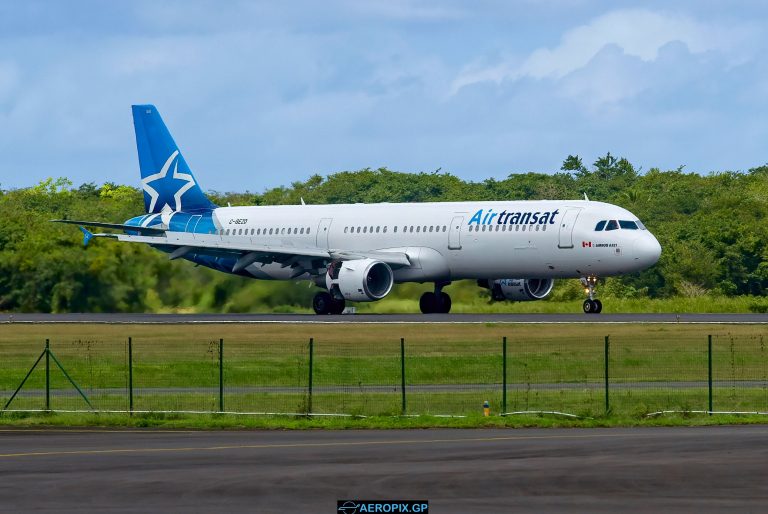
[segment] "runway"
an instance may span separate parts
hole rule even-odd
[[[0,503],[4,511],[125,512],[336,512],[337,499],[427,499],[432,513],[560,511],[565,512],[763,511],[768,503],[768,425],[682,428],[432,430],[372,431],[203,431],[0,430]]]
[[[677,314],[673,313],[633,314],[610,314],[588,315],[582,313],[574,314],[434,314],[430,315],[416,314],[354,314],[319,316],[311,314],[110,314],[73,313],[67,314],[29,314],[5,313],[0,316],[0,323],[147,323],[170,324],[195,323],[375,323],[439,323],[443,324],[460,323],[527,323],[553,324],[562,323],[604,324],[619,323],[649,323],[767,324],[768,314],[743,313],[739,314],[726,313],[718,314]]]

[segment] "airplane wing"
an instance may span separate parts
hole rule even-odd
[[[140,243],[163,247],[170,251],[170,259],[176,259],[192,253],[216,256],[238,256],[238,260],[233,269],[236,272],[255,262],[280,262],[287,265],[299,259],[305,258],[327,260],[353,260],[367,258],[379,260],[396,267],[409,266],[411,262],[405,252],[324,250],[314,247],[306,247],[289,244],[257,244],[252,242],[250,238],[240,238],[234,241],[215,234],[208,234],[170,231],[156,227],[139,227],[127,225],[97,222],[82,222],[70,220],[52,220],[52,221],[79,225],[85,236],[84,241],[85,245],[93,237],[106,237],[125,242]],[[82,226],[89,226],[136,232],[140,235],[105,233],[92,234]]]

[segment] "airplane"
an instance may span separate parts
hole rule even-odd
[[[647,269],[658,261],[662,249],[658,241],[636,216],[620,206],[586,199],[580,200],[496,201],[314,205],[248,206],[219,207],[208,200],[154,105],[133,105],[132,109],[146,213],[119,224],[95,221],[51,220],[80,226],[86,247],[92,238],[112,238],[123,242],[147,244],[168,254],[171,260],[182,258],[222,272],[264,280],[309,280],[323,289],[313,297],[312,308],[316,314],[342,314],[348,302],[373,302],[385,298],[396,282],[434,283],[434,289],[420,296],[420,309],[423,314],[449,313],[452,299],[443,289],[456,280],[473,279],[497,301],[540,301],[551,293],[555,278],[579,278],[585,289],[584,313],[601,313],[603,303],[594,295],[598,277],[615,276]],[[116,230],[123,233],[93,233],[85,227]]]

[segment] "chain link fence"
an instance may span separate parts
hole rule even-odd
[[[603,336],[548,339],[545,335],[529,339],[437,343],[433,340],[356,341],[354,335],[342,342],[314,340],[287,342],[218,339],[184,342],[181,333],[177,341],[126,338],[121,341],[67,340],[53,338],[40,344],[14,343],[0,345],[0,403],[5,411],[195,412],[206,413],[377,416],[398,415],[481,415],[487,401],[493,414],[509,415],[528,412],[550,412],[587,417],[610,415],[638,417],[667,412],[768,412],[768,342],[761,336],[675,337],[673,341],[650,335],[645,340],[628,342]]]

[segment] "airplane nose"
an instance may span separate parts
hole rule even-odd
[[[642,237],[636,240],[633,247],[635,259],[645,267],[651,266],[658,261],[661,253],[661,247],[658,241],[652,234],[649,233]]]

